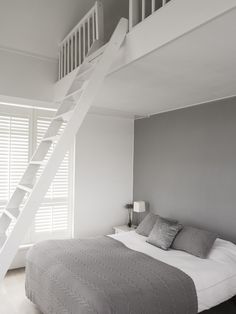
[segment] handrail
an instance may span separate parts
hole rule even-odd
[[[103,7],[101,1],[97,1],[93,7],[89,11],[61,42],[59,46],[59,80],[61,79],[78,67],[82,64],[85,58],[88,54],[91,48],[95,41],[99,41],[102,46],[104,38],[104,30],[103,11]]]
[[[161,4],[160,1],[152,0],[129,0],[129,30],[130,30],[136,25],[143,21],[146,18],[151,15],[156,11],[167,4],[170,0],[161,0]]]

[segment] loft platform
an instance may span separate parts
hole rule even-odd
[[[130,116],[147,116],[158,113],[236,95],[235,73],[236,67],[234,42],[231,35],[236,26],[236,2],[232,0],[227,1],[213,0],[177,0],[165,1],[156,8],[152,7],[154,1],[149,0],[141,1],[142,5],[137,6],[138,0],[130,0],[130,11],[129,32],[106,78],[95,104],[96,112],[110,112]],[[55,86],[55,98],[59,99],[63,95],[74,72],[73,71],[57,82]],[[99,55],[106,47],[102,46],[89,56],[90,63],[98,61]],[[160,2],[155,0],[155,5]]]

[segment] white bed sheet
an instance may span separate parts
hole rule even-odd
[[[198,299],[198,312],[200,312],[213,307],[227,300],[236,295],[236,245],[230,242],[219,239],[217,239],[207,259],[201,259],[184,252],[175,250],[164,251],[146,242],[147,238],[138,234],[134,231],[133,231],[111,235],[111,237],[121,242],[129,248],[136,251],[141,252],[154,258],[162,261],[183,271],[191,277],[194,282],[196,288]]]

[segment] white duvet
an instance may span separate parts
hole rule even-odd
[[[175,250],[164,251],[146,242],[147,238],[138,234],[134,231],[130,231],[113,235],[111,237],[123,243],[129,248],[147,255],[180,269],[190,276],[194,282],[197,291],[198,301],[198,312],[200,312],[215,306],[227,300],[236,295],[236,246],[230,242],[219,239],[217,239],[207,259],[201,259],[184,252]]]

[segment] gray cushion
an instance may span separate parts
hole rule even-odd
[[[155,224],[147,240],[147,242],[158,247],[162,249],[167,250],[169,249],[172,243],[178,232],[182,229],[182,225],[175,221],[166,219],[158,216]]]
[[[217,234],[204,230],[196,228],[185,226],[179,233],[175,239],[172,245],[172,248],[177,250],[181,250],[201,258],[206,258],[210,251],[217,237]]]
[[[137,233],[144,236],[149,236],[150,233],[153,227],[156,222],[158,216],[152,213],[148,213],[139,225],[136,230]]]

